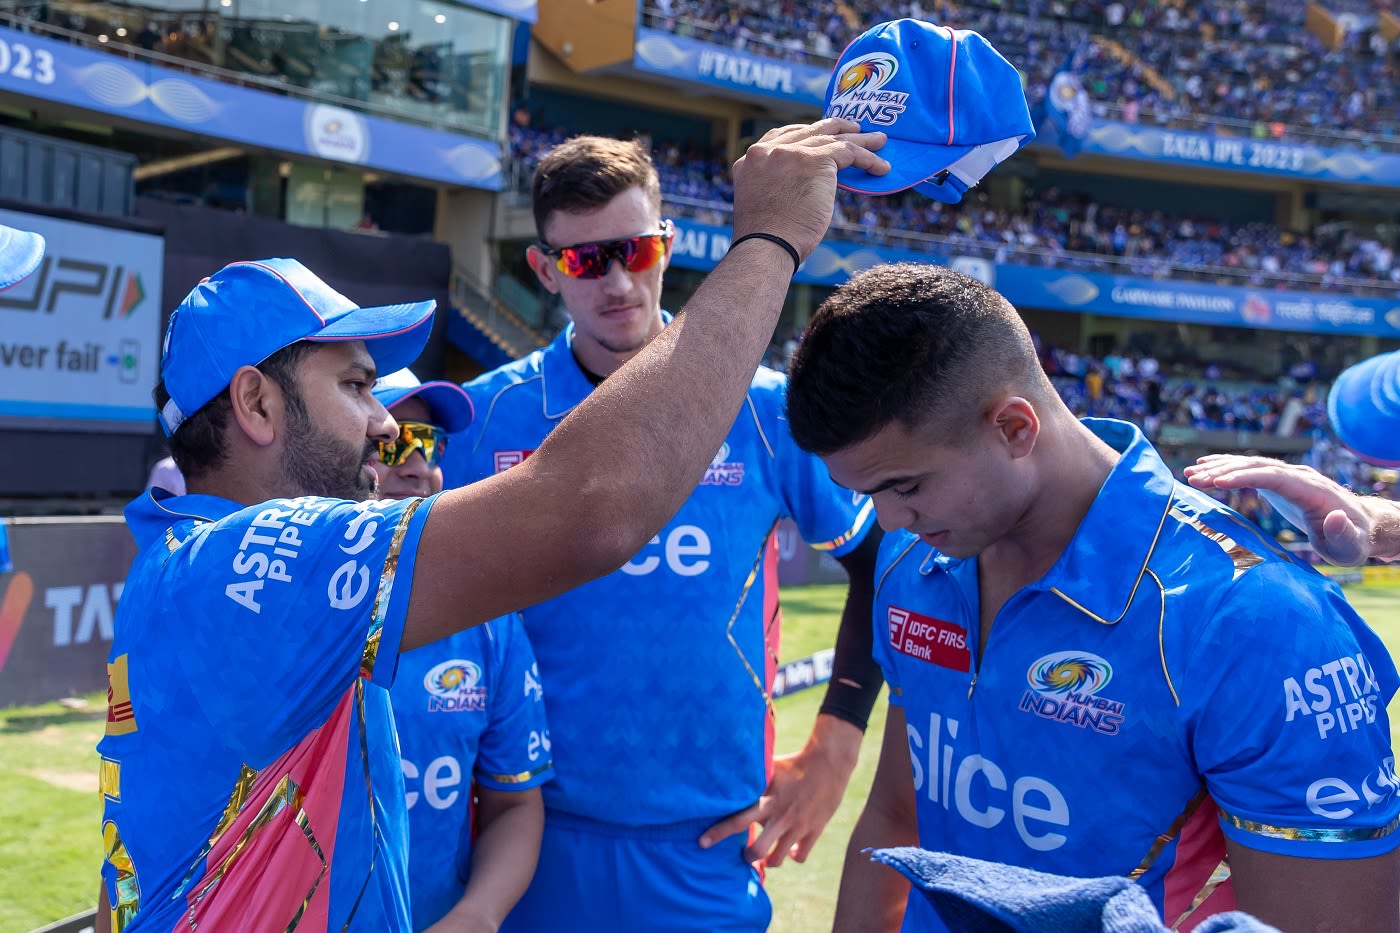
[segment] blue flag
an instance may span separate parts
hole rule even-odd
[[[1036,120],[1037,132],[1043,141],[1056,144],[1068,158],[1079,153],[1092,121],[1089,97],[1079,78],[1085,46],[1082,41],[1067,57],[1060,69],[1053,76],[1043,101],[1037,108]]]

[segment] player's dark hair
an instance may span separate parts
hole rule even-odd
[[[661,199],[659,177],[646,147],[640,142],[597,136],[583,135],[574,137],[550,150],[539,162],[533,176],[532,203],[537,235],[544,241],[546,222],[557,212],[573,213],[601,208],[622,192],[640,186],[659,214]],[[549,244],[553,246],[566,246],[572,244]]]
[[[221,466],[227,455],[225,436],[232,405],[229,390],[226,386],[223,391],[195,412],[184,419],[169,440],[171,455],[186,480],[196,479]],[[309,341],[298,341],[276,352],[257,365],[258,369],[281,388],[289,410],[293,415],[305,413],[305,408],[296,379],[296,371],[300,362],[319,346]],[[170,397],[162,379],[153,392],[157,410],[161,410]]]
[[[1046,381],[1028,330],[1013,307],[996,291],[977,280],[941,266],[909,263],[878,266],[859,274],[835,291],[816,311],[802,337],[790,369],[787,409],[792,436],[802,449],[824,455],[865,440],[894,421],[911,430],[935,422],[955,445],[965,433],[962,429],[1001,389],[1039,397]]]

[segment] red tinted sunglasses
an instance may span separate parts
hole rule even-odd
[[[554,260],[558,270],[568,277],[580,279],[597,279],[605,276],[613,260],[620,261],[629,272],[639,272],[651,268],[665,255],[666,246],[674,236],[673,224],[667,219],[659,232],[641,234],[624,239],[588,242],[565,247],[553,248],[542,242],[537,245],[544,254]]]

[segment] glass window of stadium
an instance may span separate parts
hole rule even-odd
[[[446,2],[431,0],[145,0],[141,3],[57,1],[19,4],[15,12],[72,38],[93,40],[114,52],[142,54],[158,59],[171,57],[203,68],[231,72],[252,85],[312,96],[391,117],[479,135],[497,136],[502,130],[512,24],[504,17]],[[0,1],[0,12],[12,5]]]

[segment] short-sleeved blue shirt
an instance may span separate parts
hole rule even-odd
[[[1207,496],[1177,482],[1137,428],[1122,422],[1089,419],[1086,424],[1122,455],[1063,555],[1042,579],[1014,594],[1001,609],[979,659],[978,561],[950,559],[908,534],[889,535],[882,546],[875,611],[875,653],[906,720],[921,845],[975,857],[1074,876],[1131,875],[1147,889],[1170,927],[1189,914],[1185,929],[1233,904],[1233,892],[1220,873],[1227,837],[1248,848],[1306,858],[1358,858],[1382,854],[1399,844],[1397,786],[1385,707],[1397,688],[1397,672],[1381,640],[1357,615],[1333,582],[1285,552],[1253,525]],[[942,929],[914,899],[905,929]]]
[[[540,677],[532,650],[518,617],[511,614],[402,654],[391,696],[398,731],[409,819],[409,875],[414,929],[422,930],[441,919],[462,897],[471,867],[472,832],[471,803],[473,784],[499,791],[522,791],[544,784],[553,774]]]
[[[275,500],[247,508],[225,499],[152,490],[129,505],[126,518],[140,549],[123,590],[109,662],[109,708],[105,737],[99,742],[105,854],[102,872],[119,930],[170,930],[178,924],[216,929],[285,929],[296,920],[298,930],[408,930],[407,815],[389,697],[411,590],[416,550],[432,499],[360,503],[314,498]]]
[[[626,825],[655,826],[716,817],[751,805],[765,789],[771,753],[772,719],[768,690],[778,651],[777,521],[794,518],[803,539],[840,556],[860,543],[873,521],[870,502],[832,483],[821,461],[795,447],[784,415],[785,378],[761,367],[754,377],[738,417],[698,487],[673,519],[621,570],[521,613],[543,675],[557,775],[543,790],[547,806],[591,819]],[[446,471],[455,484],[478,480],[508,468],[528,456],[593,388],[570,350],[571,326],[548,346],[466,385],[478,415],[465,437],[454,439]],[[678,716],[676,710],[699,708],[701,715]]]

